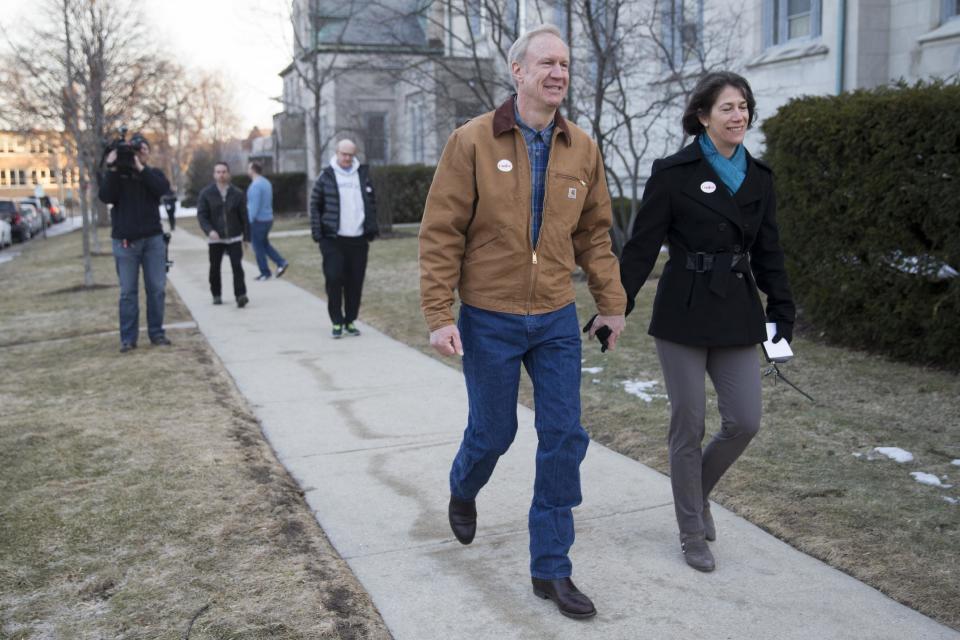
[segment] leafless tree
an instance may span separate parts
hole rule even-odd
[[[75,152],[80,175],[81,212],[96,211],[95,223],[85,225],[85,247],[90,243],[94,252],[99,252],[98,223],[106,224],[105,209],[96,201],[91,203],[90,192],[99,186],[98,166],[102,150],[120,123],[137,126],[138,107],[148,86],[157,78],[158,63],[143,44],[149,41],[141,19],[132,0],[46,0],[36,22],[15,34],[5,33],[8,49],[0,84],[2,105],[7,118],[23,128],[62,131],[64,148]],[[93,283],[86,249],[85,284]],[[49,16],[59,16],[59,20],[50,20]]]
[[[582,21],[589,27],[585,30],[594,54],[607,77],[602,80],[599,71],[594,78],[595,93],[603,93],[602,98],[595,97],[591,121],[594,136],[604,143],[602,149],[610,178],[616,185],[614,191],[630,201],[629,211],[618,211],[612,232],[617,252],[628,238],[638,211],[641,188],[653,159],[681,149],[689,140],[680,127],[680,116],[697,82],[706,74],[715,70],[736,70],[740,56],[742,11],[708,9],[704,0],[671,0],[642,3],[613,0],[607,3],[603,23],[589,19],[589,12],[584,12]]]
[[[140,108],[153,136],[153,161],[165,171],[176,193],[184,193],[187,170],[194,155],[200,147],[209,147],[215,157],[220,157],[224,143],[239,125],[239,119],[231,106],[233,102],[228,89],[217,75],[207,72],[192,72],[175,62],[164,62],[159,66],[157,81],[151,85]]]

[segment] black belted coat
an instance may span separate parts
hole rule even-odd
[[[711,347],[742,346],[760,343],[766,339],[764,321],[794,324],[795,309],[786,274],[775,214],[776,205],[771,168],[749,155],[746,179],[732,197],[703,154],[696,140],[678,153],[654,162],[631,237],[621,255],[621,278],[630,306],[652,270],[664,240],[671,254],[659,281],[649,329],[650,335],[681,344]],[[767,295],[767,305],[764,313],[757,287]]]

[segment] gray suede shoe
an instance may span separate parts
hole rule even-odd
[[[702,520],[704,528],[704,536],[706,540],[711,542],[716,540],[716,533],[715,524],[710,509],[709,502],[705,502],[703,507],[702,516]]]
[[[693,534],[680,533],[681,549],[688,565],[702,572],[712,572],[715,568],[715,561],[711,552],[707,544],[703,533]]]

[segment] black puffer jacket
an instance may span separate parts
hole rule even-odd
[[[212,183],[203,189],[198,196],[197,217],[199,224],[205,235],[209,235],[211,230],[215,230],[222,239],[242,236],[244,241],[249,241],[250,236],[245,194],[235,186],[229,184],[225,198],[221,196],[216,183]]]
[[[102,176],[98,196],[102,202],[113,205],[111,210],[112,238],[132,241],[162,233],[159,210],[161,197],[170,190],[170,185],[161,170],[147,166],[140,172],[127,175],[114,171],[108,171]]]
[[[340,223],[340,198],[334,169],[328,165],[323,170],[313,186],[310,201],[311,232],[314,241],[319,242],[322,237],[337,237]],[[370,241],[379,234],[376,211],[374,190],[367,165],[359,165],[358,171],[364,206],[364,237]]]

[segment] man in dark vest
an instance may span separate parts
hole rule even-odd
[[[337,142],[335,155],[321,172],[313,187],[310,202],[311,229],[313,240],[318,243],[322,254],[326,291],[333,338],[361,335],[354,323],[358,315],[370,241],[378,235],[374,191],[367,165],[361,165],[356,157],[356,145],[350,140],[344,139]]]

